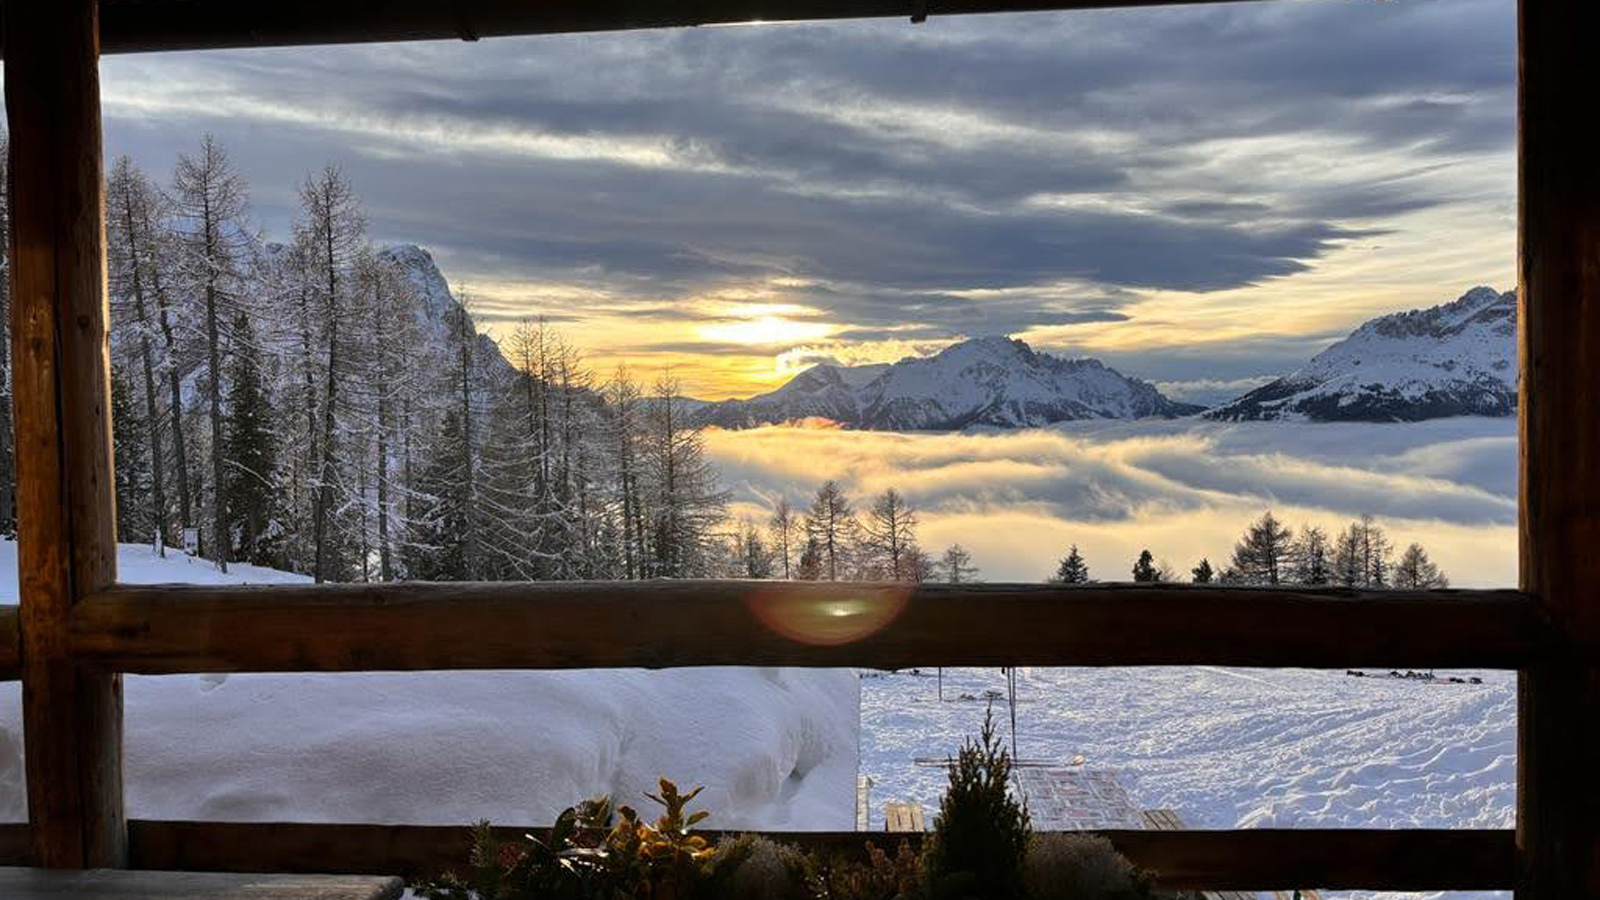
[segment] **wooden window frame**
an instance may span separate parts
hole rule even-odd
[[[20,606],[0,608],[0,674],[22,678],[30,823],[0,828],[0,861],[59,867],[121,866],[229,870],[430,872],[461,857],[463,831],[439,827],[126,821],[122,785],[122,673],[727,665],[895,667],[922,664],[1500,667],[1520,671],[1516,830],[1259,830],[1109,833],[1121,849],[1172,887],[1266,889],[1288,885],[1385,889],[1514,888],[1520,900],[1600,897],[1600,770],[1588,757],[1600,743],[1600,177],[1600,123],[1582,104],[1600,95],[1600,62],[1588,44],[1600,30],[1600,5],[1588,0],[1519,0],[1519,591],[1375,592],[1191,587],[982,585],[901,587],[724,581],[579,584],[397,584],[302,587],[125,586],[116,584],[98,57],[106,52],[445,38],[849,16],[926,16],[927,0],[690,0],[684,3],[530,3],[517,0],[279,0],[275,3],[103,0],[1,0],[11,167],[11,289],[19,527]],[[814,623],[844,600],[863,618],[859,639],[803,644],[773,632],[768,622]],[[951,0],[937,14],[1146,5],[1147,0]],[[794,835],[812,844],[858,844],[868,833]]]

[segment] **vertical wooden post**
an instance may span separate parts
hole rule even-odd
[[[78,598],[111,585],[115,577],[115,515],[110,443],[108,310],[106,297],[102,158],[98,82],[97,0],[5,0],[4,82],[10,135],[13,373],[17,468],[25,745],[29,813],[38,864],[55,867],[125,866],[126,836],[122,784],[122,701],[120,676],[80,669],[71,659],[66,639],[70,609]]]
[[[1571,900],[1600,897],[1600,672],[1600,659],[1572,648],[1600,641],[1600,122],[1590,109],[1600,95],[1600,6],[1592,0],[1519,0],[1519,259],[1521,496],[1520,529],[1521,588],[1537,596],[1560,634],[1559,648],[1520,677],[1518,846],[1521,865],[1518,900]]]

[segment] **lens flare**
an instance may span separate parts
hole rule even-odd
[[[753,614],[774,632],[797,642],[821,646],[836,646],[859,641],[877,633],[897,619],[910,599],[911,589],[903,585],[871,585],[832,583],[762,585],[748,596],[746,602]]]

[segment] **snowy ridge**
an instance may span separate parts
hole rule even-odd
[[[427,250],[415,244],[397,244],[378,251],[379,259],[399,267],[413,286],[421,302],[414,311],[418,327],[427,347],[440,352],[451,346],[451,320],[462,308],[462,304],[452,291],[448,282]],[[512,368],[496,344],[488,335],[480,333],[477,338],[479,359],[485,361],[491,376],[512,373]]]
[[[1025,427],[1070,420],[1175,417],[1198,412],[1200,408],[1170,400],[1149,383],[1125,376],[1094,359],[1066,359],[1034,351],[1024,342],[1003,336],[965,340],[929,357],[903,359],[896,363],[849,367],[821,364],[810,368],[773,392],[746,399],[708,404],[697,413],[701,424],[738,428],[821,417],[852,427],[880,430],[956,430],[970,426]]]
[[[1516,305],[1514,292],[1501,293],[1489,287],[1475,287],[1456,301],[1427,309],[1394,314],[1367,321],[1348,337],[1314,357],[1306,366],[1207,413],[1208,418],[1231,420],[1300,419],[1319,421],[1410,421],[1458,415],[1510,416],[1516,407]]]

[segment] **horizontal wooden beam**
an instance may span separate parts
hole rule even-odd
[[[1354,830],[1255,829],[1228,831],[1102,831],[1136,865],[1155,873],[1163,887],[1192,889],[1277,890],[1292,888],[1400,890],[1489,890],[1511,888],[1514,870],[1514,834],[1509,830]],[[470,838],[465,827],[264,823],[224,823],[134,820],[130,824],[130,853],[134,867],[173,870],[332,873],[397,873],[412,879],[464,868]],[[890,849],[903,839],[917,840],[920,836],[874,832],[794,832],[769,835],[822,851],[858,852],[868,840]],[[498,828],[509,841],[540,829]]]
[[[21,655],[20,611],[16,605],[0,605],[0,682],[20,679]]]
[[[1213,0],[863,0],[689,0],[674,3],[619,0],[532,2],[525,0],[400,0],[274,0],[270,2],[218,2],[214,0],[102,0],[101,53],[111,53],[440,39],[465,40],[503,36],[740,23],[879,17],[943,16],[982,13],[1186,4]]]
[[[1418,592],[1220,588],[1182,585],[904,585],[731,581],[658,581],[589,583],[487,583],[290,586],[116,586],[74,606],[69,638],[75,660],[109,670],[138,673],[667,667],[723,665],[903,668],[936,665],[1144,665],[1199,664],[1338,668],[1356,666],[1517,668],[1539,653],[1546,630],[1529,599],[1513,591]]]

